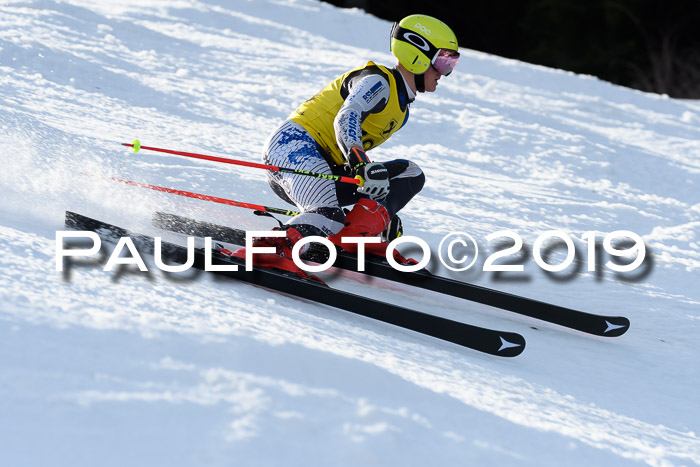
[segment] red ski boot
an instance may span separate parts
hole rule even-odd
[[[342,237],[378,237],[386,230],[390,223],[390,217],[385,207],[373,199],[362,198],[345,217],[345,227],[336,234],[329,237],[330,241],[341,248],[345,251],[351,253],[356,253],[358,247],[356,243],[342,243]],[[365,244],[365,253],[378,256],[385,258],[388,243],[383,241],[379,243]],[[397,263],[405,265],[417,264],[416,260],[404,258],[397,250],[394,250],[393,256]]]
[[[303,238],[299,231],[292,227],[286,227],[286,237],[267,237],[255,238],[253,241],[253,247],[272,247],[276,248],[276,253],[255,253],[252,258],[253,265],[269,269],[277,269],[297,274],[300,277],[307,279],[312,279],[322,282],[319,278],[310,275],[298,267],[294,262],[292,256],[292,250],[295,244]],[[241,248],[232,253],[232,256],[246,260],[246,248]],[[284,230],[279,228],[275,228],[271,230]]]

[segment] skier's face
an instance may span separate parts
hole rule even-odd
[[[430,66],[424,75],[425,85],[425,92],[433,92],[437,89],[438,82],[442,76],[433,66]]]

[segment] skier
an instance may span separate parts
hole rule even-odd
[[[382,236],[382,244],[365,246],[369,253],[384,255],[388,241],[401,234],[401,222],[396,214],[422,189],[426,178],[418,165],[412,161],[400,159],[381,163],[370,159],[366,152],[377,147],[407,123],[410,105],[418,92],[434,92],[441,77],[451,73],[459,59],[457,39],[452,30],[438,19],[424,15],[411,15],[394,24],[391,31],[391,52],[399,61],[393,69],[370,62],[335,79],[317,94],[299,106],[268,139],[263,151],[263,163],[319,173],[357,177],[365,183],[361,186],[279,172],[268,172],[270,186],[280,198],[298,207],[301,213],[282,226],[287,237],[256,238],[253,246],[276,246],[277,255],[255,254],[255,264],[299,271],[291,260],[292,247],[302,238],[310,235],[326,237],[347,251],[353,251],[353,245],[341,244],[341,237]],[[245,249],[239,249],[234,255],[245,259]],[[346,215],[342,206],[355,205]],[[397,261],[407,261],[397,254]]]

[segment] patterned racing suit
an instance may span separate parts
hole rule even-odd
[[[410,104],[415,97],[399,71],[368,62],[365,66],[348,72],[333,81],[315,96],[304,103],[268,138],[263,151],[263,161],[268,164],[327,174],[353,176],[346,157],[351,147],[359,147],[368,151],[381,144],[406,123]],[[301,214],[288,221],[287,225],[294,227],[304,236],[314,235],[331,236],[344,228],[345,213],[341,207],[355,204],[364,196],[358,193],[356,185],[288,173],[268,172],[270,186],[278,196],[299,208]],[[389,173],[390,193],[382,202],[392,218],[423,188],[425,180],[423,173],[415,162],[400,159],[383,162]]]

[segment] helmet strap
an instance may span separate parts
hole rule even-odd
[[[425,79],[424,74],[416,75],[418,74],[414,75],[414,79],[417,91],[423,93],[421,92],[425,92]]]

